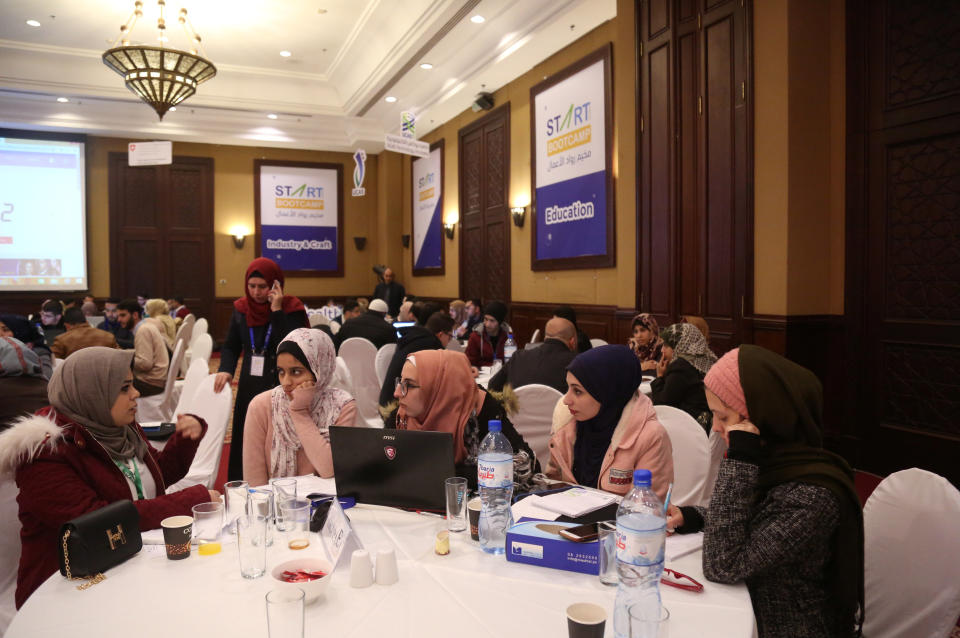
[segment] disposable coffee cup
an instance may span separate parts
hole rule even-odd
[[[163,532],[167,558],[171,560],[179,560],[188,558],[190,554],[193,520],[190,516],[181,515],[166,518],[161,521]]]
[[[597,604],[580,602],[568,606],[566,612],[568,624],[568,638],[603,638],[606,618],[607,614],[604,608]]]
[[[482,508],[482,501],[478,496],[469,501],[467,506],[471,539],[475,541],[479,541],[479,530],[478,526],[480,513]]]

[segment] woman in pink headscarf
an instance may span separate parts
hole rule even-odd
[[[329,426],[353,426],[356,415],[355,401],[346,391],[329,387],[336,368],[336,353],[331,339],[323,331],[301,327],[290,332],[278,346],[276,364],[280,385],[257,395],[249,404],[244,427],[243,454],[243,478],[251,485],[264,485],[270,478],[294,476],[316,473],[325,479],[334,476],[329,436]]]

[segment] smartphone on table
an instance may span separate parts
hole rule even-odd
[[[596,522],[586,524],[560,530],[559,535],[574,542],[590,542],[598,539],[598,531]]]

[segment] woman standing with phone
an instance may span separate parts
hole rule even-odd
[[[243,471],[243,430],[248,404],[256,395],[277,385],[276,360],[276,346],[294,329],[309,326],[305,307],[297,297],[283,295],[284,276],[281,268],[274,261],[263,257],[252,260],[245,273],[245,296],[235,301],[227,337],[221,349],[221,361],[214,388],[219,393],[232,381],[239,356],[243,357],[234,409],[231,446],[228,469],[228,480],[241,480]]]

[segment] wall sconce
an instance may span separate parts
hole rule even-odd
[[[527,207],[523,207],[515,207],[511,208],[511,214],[514,224],[519,228],[523,228]]]
[[[402,246],[405,248],[409,248],[411,235],[409,234],[404,234],[402,235],[401,236]]]
[[[450,240],[454,239],[455,230],[456,222],[445,222],[443,225],[446,236]]]
[[[245,239],[249,232],[247,228],[243,226],[235,226],[230,229],[229,233],[232,235],[234,245],[238,250],[243,248],[245,241]]]
[[[358,251],[362,251],[364,249],[366,242],[367,237],[355,237],[353,238],[356,247]]]
[[[245,234],[234,234],[233,237],[233,243],[237,249],[241,249],[244,247],[245,239]]]

